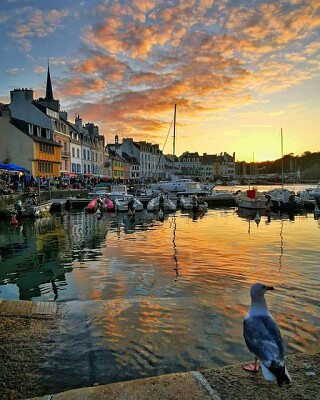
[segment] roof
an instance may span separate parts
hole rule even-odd
[[[10,123],[14,126],[32,139],[37,142],[43,143],[50,144],[54,146],[61,147],[61,145],[54,141],[46,138],[33,135],[29,133],[28,128],[28,122],[14,118],[13,117]]]

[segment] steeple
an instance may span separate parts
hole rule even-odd
[[[53,94],[51,81],[49,65],[49,59],[48,61],[48,65],[47,78],[46,89],[46,93],[45,100],[53,100]]]

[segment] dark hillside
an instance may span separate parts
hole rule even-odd
[[[292,173],[296,172],[300,169],[300,175],[301,179],[311,180],[315,180],[320,179],[320,152],[313,153],[306,151],[300,156],[294,156],[292,153],[284,156],[283,159],[283,167],[284,173]],[[258,163],[257,168],[258,166],[259,171],[266,174],[273,174],[277,173],[280,174],[282,170],[282,159],[280,159]]]

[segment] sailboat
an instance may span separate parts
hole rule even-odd
[[[283,161],[284,163],[283,150],[283,133],[281,127],[281,152],[282,158],[281,183],[281,187],[273,189],[267,192],[266,195],[270,200],[272,204],[271,209],[276,212],[280,211],[281,212],[287,212],[292,213],[296,210],[303,209],[303,200],[295,194],[295,192],[284,187],[284,168]]]
[[[239,209],[241,208],[258,211],[259,210],[265,210],[267,206],[267,199],[264,194],[260,192],[255,188],[250,188],[249,184],[249,189],[244,192],[240,192],[235,198],[236,205],[237,205]]]
[[[208,195],[215,186],[214,184],[204,184],[195,181],[191,178],[180,177],[175,174],[175,168],[172,175],[171,174],[170,180],[163,180],[156,183],[150,184],[150,188],[155,191],[157,190],[159,191],[161,190],[169,192],[184,192],[188,191],[193,193],[190,194],[204,195]],[[176,131],[176,120],[177,106],[175,103],[174,108],[174,113],[173,128],[174,132],[173,137],[173,162],[175,167],[175,155]]]
[[[249,178],[249,187],[246,191],[238,193],[235,198],[235,202],[238,207],[238,210],[244,209],[248,210],[252,210],[255,214],[255,215],[259,215],[258,211],[266,209],[268,204],[267,199],[264,194],[258,191],[255,187],[251,188],[251,182]]]

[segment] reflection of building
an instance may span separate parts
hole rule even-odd
[[[0,283],[15,284],[19,290],[19,298],[22,300],[29,300],[35,297],[41,296],[43,288],[40,287],[49,282],[52,291],[59,282],[65,282],[65,274],[66,270],[59,260],[59,252],[61,245],[61,236],[64,232],[60,225],[52,223],[52,217],[35,220],[31,219],[25,219],[19,226],[23,229],[16,231],[20,233],[8,238],[11,243],[7,246],[2,243],[0,247],[2,255],[2,261],[6,261],[1,265],[0,278]],[[16,250],[9,252],[5,249],[14,249]]]
[[[63,220],[62,224],[64,229],[68,236],[68,246],[73,253],[74,258],[77,258],[76,250],[84,250],[86,253],[90,248],[94,248],[102,243],[105,239],[106,234],[111,223],[111,220],[103,219],[99,220],[94,214],[81,213],[63,214]]]

